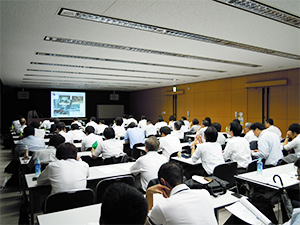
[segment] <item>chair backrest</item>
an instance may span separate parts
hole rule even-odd
[[[89,156],[81,156],[82,161],[86,162],[89,166],[89,167],[98,166],[102,165],[103,159],[100,157],[99,157],[95,159],[94,159]]]
[[[104,159],[102,164],[105,165],[120,163],[125,163],[129,161],[129,158],[127,154],[125,153],[126,154],[117,157],[113,156],[114,157],[106,158]]]
[[[141,155],[145,155],[147,153],[141,150],[137,149],[137,147],[142,147],[146,145],[142,143],[136,143],[133,147],[132,152],[132,156],[134,159],[138,159]]]
[[[230,188],[235,186],[235,180],[234,175],[237,175],[237,162],[226,162],[228,163],[221,164],[215,167],[213,172],[214,176],[218,177],[219,178],[227,181],[230,183],[229,186]]]
[[[258,159],[256,159],[254,160],[248,164],[247,168],[247,172],[252,172],[257,170],[257,163]]]
[[[84,190],[80,190],[65,192],[63,192],[52,194],[47,197],[45,202],[44,213],[50,213],[74,208],[81,207],[89,205],[92,205],[94,201],[94,193],[92,189],[82,189]]]
[[[125,175],[127,176],[123,176],[113,177],[107,178],[100,181],[99,182],[96,187],[96,203],[102,203],[104,193],[107,187],[108,187],[112,184],[118,182],[122,182],[134,187],[135,181],[134,177],[131,175]]]
[[[252,141],[248,144],[250,144],[250,148],[251,150],[255,150],[258,149],[258,141]]]

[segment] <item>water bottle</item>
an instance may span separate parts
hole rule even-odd
[[[41,173],[41,165],[40,160],[38,157],[35,165],[35,177],[37,178]]]
[[[262,160],[260,157],[257,162],[257,173],[258,175],[262,175],[263,165]]]
[[[190,146],[192,142],[192,139],[190,138],[188,140]]]

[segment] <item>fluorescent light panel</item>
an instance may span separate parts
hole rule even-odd
[[[75,68],[92,69],[109,70],[116,71],[129,72],[146,73],[159,74],[175,76],[186,76],[195,77],[199,77],[199,75],[178,74],[174,73],[158,72],[152,71],[136,70],[122,69],[113,68],[101,67],[89,66],[73,65],[67,64],[49,63],[35,62],[31,62],[31,64],[40,65],[53,66],[70,67]]]
[[[113,59],[102,58],[86,56],[71,55],[52,53],[50,53],[36,52],[36,55],[46,56],[57,57],[62,57],[75,59],[94,60],[99,61],[114,62],[121,63],[136,64],[150,66],[166,67],[183,69],[192,70],[196,70],[212,72],[217,72],[222,73],[220,72],[225,72],[227,71],[223,71],[210,69],[199,68],[191,67],[178,66],[174,65],[162,64],[151,63],[134,61],[129,61]]]
[[[111,17],[89,13],[70,9],[65,8],[61,8],[58,13],[58,15],[75,18],[102,23],[106,24],[119,26],[129,28],[161,34],[166,35],[204,42],[209,43],[230,47],[251,51],[283,57],[293,59],[300,60],[300,55],[297,55],[264,48],[259,47],[245,44],[217,38],[207,36],[199,34],[191,33],[183,31],[162,27],[141,23]],[[247,0],[240,0],[245,1]]]
[[[232,64],[241,66],[252,67],[259,67],[262,65],[258,65],[247,63],[238,62],[212,58],[198,56],[182,54],[178,53],[160,51],[156,50],[146,49],[133,47],[117,45],[105,43],[88,41],[65,38],[64,38],[45,36],[44,40],[47,41],[62,43],[74,44],[79,45],[89,46],[105,48],[117,50],[122,50],[135,52],[151,54],[167,56],[175,57],[179,57],[187,59],[200,60],[215,62],[219,63]]]
[[[284,11],[280,10],[268,5],[261,3],[257,1],[249,0],[212,0],[218,2],[237,8],[265,17],[285,24],[288,25],[298,28],[300,28],[300,17],[297,16]]]

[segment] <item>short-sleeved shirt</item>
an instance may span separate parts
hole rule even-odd
[[[171,154],[175,152],[181,151],[182,150],[179,138],[170,134],[164,137],[159,138],[160,146],[159,148],[162,149],[163,155],[169,160]]]
[[[300,134],[298,135],[296,136],[298,137],[296,137],[290,142],[284,146],[284,149],[287,150],[294,149],[295,152],[298,156],[299,158],[300,154]]]
[[[123,141],[112,138],[112,139],[105,140],[99,143],[93,154],[93,156],[98,157],[101,153],[103,159],[108,158],[115,156],[119,156],[123,154]]]
[[[130,145],[131,150],[136,143],[140,143],[144,144],[145,142],[145,134],[143,129],[135,127],[133,128],[128,128],[126,132],[126,134],[124,138],[125,142],[128,142],[129,140]]]

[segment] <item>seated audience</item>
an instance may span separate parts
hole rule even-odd
[[[78,125],[79,129],[83,129],[83,126],[81,122],[80,123],[77,117],[76,117],[74,118],[73,119],[73,123],[72,121],[71,125],[76,124]]]
[[[187,131],[189,128],[189,126],[186,126],[183,120],[179,120],[179,121],[181,124],[181,128],[180,129],[183,133]]]
[[[225,136],[221,133],[221,127],[220,123],[218,123],[216,122],[211,125],[214,127],[215,127],[218,133],[217,141],[215,142],[222,144],[220,145],[224,145],[226,144],[226,140]]]
[[[283,155],[280,144],[280,140],[277,135],[273,132],[268,131],[262,123],[256,122],[251,127],[256,137],[258,137],[258,150],[256,150],[252,151],[252,157],[266,159],[265,164],[265,166],[269,167],[272,166],[276,166],[278,162],[283,156]]]
[[[92,116],[90,119],[90,121],[86,124],[85,128],[88,128],[86,127],[90,126],[94,127],[95,131],[94,132],[95,134],[99,133],[97,131],[98,124],[96,122],[96,117]]]
[[[69,133],[72,137],[72,140],[75,141],[80,141],[80,143],[85,136],[86,138],[86,135],[79,127],[77,123],[73,123],[71,126],[71,129],[72,130],[68,131],[68,135]]]
[[[86,179],[89,175],[89,168],[88,164],[82,161],[77,161],[77,149],[73,144],[69,143],[63,143],[57,147],[56,156],[58,160],[54,162],[50,162],[43,172],[40,175],[37,180],[37,185],[47,185],[51,184],[52,188],[51,193],[55,193],[76,190],[81,189],[85,189],[87,184],[87,179]]]
[[[123,124],[122,122],[122,127],[127,128],[128,124],[128,115],[127,114],[123,114],[122,116]]]
[[[213,171],[215,167],[221,164],[225,163],[225,162],[222,155],[222,149],[220,144],[216,142],[218,134],[216,129],[212,125],[205,130],[204,134],[206,141],[205,143],[197,144],[198,139],[197,141],[196,137],[194,141],[192,144],[192,152],[191,150],[192,161],[195,162],[200,158],[202,162],[201,166],[203,166],[197,169],[197,173],[193,173],[198,175],[205,176],[213,174]]]
[[[133,122],[137,127],[138,123],[137,120],[132,116],[134,115],[129,115],[128,118],[127,123],[128,125]]]
[[[190,189],[184,182],[183,171],[181,166],[175,163],[169,162],[170,163],[163,164],[159,170],[158,177],[160,184],[155,185],[148,188],[146,194],[149,209],[148,216],[148,224],[174,224],[178,225],[195,224],[216,225],[218,224],[214,213],[214,209],[211,197],[208,191],[204,189]],[[166,198],[153,206],[153,194],[161,194]]]
[[[105,121],[103,120],[99,120],[99,124],[97,125],[96,134],[98,134],[102,135],[104,131],[104,129],[108,127],[105,123]]]
[[[172,115],[169,117],[169,125],[168,126],[172,129],[170,130],[174,130],[174,124],[176,120],[176,117]]]
[[[181,130],[182,123],[179,121],[175,121],[173,125],[174,128],[172,132],[171,131],[171,135],[178,137],[180,140],[183,140],[184,136],[184,134]]]
[[[162,149],[163,155],[167,158],[165,159],[169,160],[171,154],[182,150],[179,138],[171,135],[171,129],[167,126],[165,126],[160,128],[161,137],[159,141],[160,141],[160,147],[158,148]]]
[[[151,120],[149,118],[147,121],[147,125],[145,129],[145,136],[147,137],[152,136],[156,136],[157,134],[157,130],[154,125],[153,125]]]
[[[101,154],[102,159],[109,158],[113,157],[113,156],[117,157],[123,155],[124,155],[123,148],[123,142],[115,139],[115,133],[113,128],[105,128],[103,134],[105,138],[105,140],[98,143],[98,147],[97,145],[96,149],[92,149],[92,157],[95,159],[99,157]]]
[[[190,128],[185,132],[188,132],[192,134],[195,134],[198,130],[200,126],[199,123],[198,119],[194,118],[192,121],[191,125],[190,123]]]
[[[51,126],[53,122],[51,124],[50,120],[47,120],[47,119],[43,121],[42,124],[40,124],[39,128],[44,128],[45,129],[46,127],[46,130],[50,130],[51,128]]]
[[[211,118],[209,117],[205,117],[204,121],[205,119],[207,121],[209,125],[207,126],[211,126],[212,125]]]
[[[27,145],[29,152],[33,152],[37,150],[40,150],[45,149],[45,144],[44,140],[39,137],[34,136],[35,132],[34,133],[34,129],[32,126],[28,126],[24,128],[24,138],[20,140],[17,144],[15,148],[15,156],[18,157],[23,153],[24,153],[24,149]]]
[[[65,138],[65,142],[68,142],[73,143],[73,136],[71,134],[67,133],[66,134],[65,123],[63,122],[58,122],[60,123],[56,124],[56,130],[57,134],[59,134],[61,135]]]
[[[86,151],[92,148],[92,146],[97,140],[98,144],[99,145],[103,140],[104,139],[100,136],[95,134],[95,130],[93,126],[87,126],[85,129],[86,135],[87,136],[83,138],[81,142],[81,151]]]
[[[252,124],[253,123],[247,122],[245,125],[245,129],[244,129],[246,133],[244,137],[249,143],[253,141],[258,141],[258,139],[254,134],[253,130],[250,129],[252,128],[250,128]]]
[[[145,224],[148,209],[148,205],[146,200],[142,194],[136,189],[124,183],[114,183],[108,187],[105,191],[101,207],[101,214],[99,222],[100,225],[115,224],[137,224],[141,225]]]
[[[204,133],[205,131],[210,125],[209,121],[205,120],[203,120],[196,134],[201,136],[202,140],[202,142],[206,142],[205,141]]]
[[[294,123],[290,125],[288,131],[287,130],[285,141],[284,139],[283,149],[289,152],[289,151],[294,150],[295,154],[299,157],[300,157],[300,124],[298,123]],[[289,140],[291,137],[292,141],[290,143]]]
[[[184,126],[188,129],[190,128],[190,123],[185,116],[182,116],[181,120],[184,122]]]
[[[159,147],[159,142],[156,137],[153,137],[153,136],[148,138],[145,142],[145,150],[147,154],[138,158],[136,162],[131,166],[130,170],[132,174],[136,176],[136,175],[140,174],[140,181],[142,189],[146,192],[147,187],[150,180],[157,178],[157,175],[158,171],[162,164],[167,162],[167,159],[162,155],[157,153],[157,151]]]
[[[237,162],[238,166],[238,173],[245,173],[248,165],[252,160],[251,156],[251,152],[249,144],[243,137],[240,137],[242,130],[242,126],[236,123],[231,122],[233,123],[230,123],[230,129],[229,133],[232,137],[228,142],[223,152],[223,157],[225,161],[229,160],[233,162]]]
[[[278,136],[281,141],[282,137],[282,134],[279,128],[275,126],[274,125],[273,119],[269,118],[265,120],[265,124],[266,130],[271,131],[269,132],[273,132],[278,135]]]
[[[20,119],[18,119],[13,121],[12,122],[12,131],[13,131],[17,134],[19,134],[21,126],[20,121]]]
[[[39,129],[39,123],[35,121],[34,121],[32,122],[31,122],[30,126],[34,127],[35,132],[35,136],[37,137],[41,137],[39,138],[44,139],[45,133],[45,129]]]
[[[168,125],[164,120],[164,117],[160,115],[159,117],[158,115],[157,121],[155,125],[156,128],[158,133],[159,133],[161,127],[165,126],[169,126]]]
[[[126,131],[124,127],[123,125],[122,127],[123,121],[122,117],[117,117],[115,120],[115,126],[113,126],[113,128],[115,132],[116,138],[120,137],[124,137],[126,133]]]
[[[21,118],[20,120],[20,124],[21,126],[17,132],[15,132],[19,134],[24,133],[24,128],[27,127],[26,123],[26,119],[25,118]]]
[[[50,120],[54,122],[51,122],[50,133],[55,133],[57,129],[56,130],[56,125],[61,121],[57,118],[52,119]]]
[[[145,131],[147,124],[147,120],[145,115],[142,115],[140,120],[138,124],[138,127],[144,130]]]
[[[135,126],[138,126],[133,122],[131,122],[128,126],[125,137],[124,136],[125,143],[129,143],[130,144],[130,148],[133,149],[133,146],[138,143],[140,143],[144,144],[145,142],[145,137],[144,130]]]

